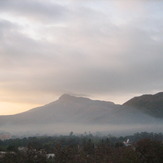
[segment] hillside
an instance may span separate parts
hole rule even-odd
[[[135,97],[123,104],[123,106],[134,107],[143,112],[155,117],[162,118],[163,118],[163,92],[158,93],[153,95],[144,95],[137,97]]]
[[[117,105],[112,102],[93,100],[88,98],[78,97],[64,94],[57,100],[49,104],[36,108],[30,110],[19,114],[6,116],[0,116],[0,130],[7,131],[23,133],[57,133],[73,131],[79,132],[90,131],[101,131],[120,132],[124,132],[127,130],[138,132],[136,131],[144,131],[144,127],[146,130],[148,125],[152,132],[152,127],[158,124],[162,124],[163,121],[159,119],[147,114],[140,109],[138,109],[132,106],[126,105]]]

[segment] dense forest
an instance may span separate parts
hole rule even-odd
[[[163,163],[163,133],[148,133],[144,132],[135,134],[130,136],[120,137],[114,137],[110,135],[106,136],[95,136],[90,133],[88,134],[86,133],[82,135],[75,135],[72,131],[69,135],[65,136],[45,136],[22,138],[18,138],[0,141],[0,163],[62,163]]]

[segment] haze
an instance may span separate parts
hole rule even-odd
[[[163,90],[163,63],[163,1],[130,0],[111,0],[107,1],[103,0],[89,0],[85,1],[81,0],[58,0],[37,0],[33,1],[23,0],[1,0],[0,3],[0,92],[0,115],[5,114],[13,114],[27,110],[56,100],[60,95],[65,93],[79,95],[96,99],[108,100],[117,103],[122,103],[134,96],[146,93],[155,93]]]
[[[27,136],[38,135],[36,134],[42,135],[69,134],[71,130],[77,134],[80,134],[85,132],[98,133],[105,135],[110,134],[122,136],[132,134],[138,132],[156,132],[158,133],[163,131],[162,122],[163,124],[163,119],[160,117],[161,113],[159,114],[155,114],[155,109],[159,113],[158,108],[154,108],[149,112],[145,112],[141,107],[139,108],[126,105],[117,105],[111,102],[93,100],[86,98],[67,95],[63,95],[56,101],[41,107],[35,108],[29,111],[22,113],[14,115],[4,116],[0,116],[0,126],[1,132],[8,132],[14,135]],[[160,101],[163,94],[159,94],[152,96],[153,100],[156,95]],[[154,106],[154,100],[152,106]]]

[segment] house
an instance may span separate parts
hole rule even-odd
[[[20,147],[22,146],[18,147],[18,151],[23,152],[27,152],[28,148],[26,147]]]
[[[55,156],[55,154],[53,153],[48,153],[50,154],[46,154],[46,158],[49,159],[53,159]]]
[[[129,140],[128,138],[126,142],[125,140],[123,143],[126,147],[131,146],[131,142],[130,144]]]

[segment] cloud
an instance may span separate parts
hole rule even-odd
[[[149,93],[156,90],[161,91],[163,87],[162,81],[163,77],[161,72],[163,68],[162,63],[163,58],[162,54],[163,50],[162,46],[163,42],[162,36],[163,34],[163,18],[162,14],[163,4],[159,4],[159,9],[157,3],[143,1],[136,4],[137,6],[133,13],[131,6],[127,7],[124,2],[106,2],[102,1],[93,3],[90,1],[71,1],[60,3],[56,1],[26,1],[14,0],[16,1],[7,0],[5,1],[0,1],[0,9],[2,14],[0,22],[0,32],[1,36],[0,41],[0,73],[1,77],[0,82],[0,86],[5,94],[9,96],[6,100],[12,99],[18,101],[32,101],[36,98],[37,103],[43,101],[42,97],[51,99],[63,93],[74,93],[85,94],[91,96],[109,96],[114,95],[116,99],[122,95],[127,96],[128,94]],[[23,18],[29,21],[25,21],[21,18]],[[136,11],[140,11],[137,15]]]
[[[13,0],[15,1],[9,0],[5,0],[7,1],[0,1],[0,5],[1,13],[7,13],[12,15],[13,13],[15,16],[16,17],[23,17],[26,19],[28,19],[34,22],[35,21],[41,21],[42,23],[46,23],[56,21],[60,21],[60,18],[61,20],[64,15],[65,17],[68,13],[67,9],[56,3],[52,3],[51,1],[46,2],[42,0],[31,1],[25,0],[24,1],[18,0]]]

